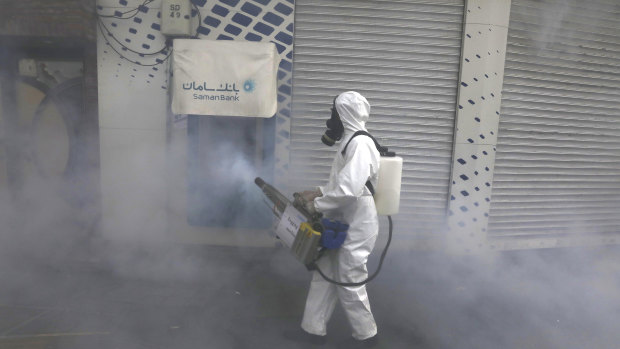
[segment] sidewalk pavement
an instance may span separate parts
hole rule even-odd
[[[183,247],[165,255],[145,256],[132,251],[131,258],[98,261],[68,260],[49,264],[29,261],[1,261],[0,266],[0,349],[66,349],[83,348],[87,349],[302,348],[315,348],[285,339],[282,335],[299,327],[311,275],[284,249],[233,249],[227,248]],[[617,248],[595,253],[566,254],[560,251],[534,252],[530,251],[505,253],[490,262],[467,257],[448,261],[447,256],[418,253],[390,253],[379,276],[367,288],[379,330],[379,348],[462,349],[520,349],[613,348],[620,340],[620,335],[616,329],[620,312],[620,255]],[[327,343],[323,348],[340,348],[349,339],[350,329],[341,308],[337,308],[329,325]],[[376,260],[371,260],[368,267],[372,271],[376,266]]]

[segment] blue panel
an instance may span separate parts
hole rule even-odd
[[[263,10],[259,7],[253,4],[247,2],[242,5],[241,10],[251,15],[256,16]]]
[[[259,22],[254,26],[254,30],[255,30],[262,34],[269,36],[274,30],[272,27],[265,24],[261,22]]]
[[[240,34],[242,30],[242,29],[236,26],[230,24],[226,26],[224,30],[228,33],[232,34],[236,36]]]
[[[282,60],[280,64],[280,68],[281,68],[289,72],[293,71],[292,70],[292,63],[286,60]]]
[[[209,16],[207,16],[204,20],[203,22],[208,25],[217,28],[221,23],[221,21],[219,19]]]
[[[261,41],[262,39],[263,38],[253,33],[248,33],[245,37],[246,40],[251,41]]]
[[[281,85],[278,90],[278,91],[288,95],[292,94],[291,93],[291,86],[287,85]]]
[[[293,40],[292,36],[287,34],[283,32],[279,32],[275,37],[275,39],[287,45],[291,45]]]
[[[285,15],[289,15],[292,13],[293,9],[290,7],[282,3],[280,3],[276,5],[274,9],[279,12]]]
[[[208,28],[201,26],[198,29],[198,33],[203,35],[207,35],[209,34],[211,30]]]
[[[240,13],[236,13],[232,18],[232,20],[236,23],[240,24],[246,27],[252,22],[252,19],[251,18]]]
[[[252,0],[263,5],[267,5],[271,0]]]
[[[275,44],[279,54],[282,54],[286,49],[286,47],[276,42],[272,41],[270,42],[273,42]]]
[[[236,6],[239,2],[239,0],[220,0],[220,2],[228,5],[232,7]]]
[[[205,5],[207,1],[208,0],[191,0],[193,1],[191,2],[199,7],[201,7]]]
[[[221,16],[224,17],[229,13],[229,10],[226,8],[219,5],[215,5],[212,10],[212,12]]]
[[[283,18],[271,12],[268,12],[263,18],[265,21],[276,26],[278,26],[283,22]]]
[[[159,31],[161,28],[159,24],[155,23],[154,22],[151,26],[152,29],[157,30]]]
[[[225,35],[222,34],[217,37],[217,40],[233,40],[233,38],[226,35]]]

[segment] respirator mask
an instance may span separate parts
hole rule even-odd
[[[336,97],[333,102],[333,105],[331,109],[331,117],[326,122],[327,129],[321,138],[323,143],[328,146],[333,146],[336,142],[340,140],[342,136],[344,131],[344,127],[341,120],[336,107],[335,103]]]

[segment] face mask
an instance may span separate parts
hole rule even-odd
[[[326,125],[328,129],[325,132],[322,136],[321,139],[323,143],[329,146],[333,146],[336,142],[340,140],[344,132],[344,128],[341,120],[336,108],[335,103],[337,96],[334,100],[333,105],[331,109],[331,118],[326,121]]]

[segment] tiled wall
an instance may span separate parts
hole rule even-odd
[[[510,0],[467,0],[459,84],[458,101],[448,217],[448,247],[455,252],[473,253],[486,248],[486,234],[491,198],[492,183],[500,113],[501,95],[510,7]]]
[[[165,39],[160,32],[159,24],[161,0],[145,6],[139,6],[143,1],[107,0],[97,0],[97,10],[99,16],[97,38],[98,91],[101,169],[102,221],[102,234],[105,238],[151,236],[165,237],[165,179],[162,175],[165,167],[167,78],[167,51],[158,52],[165,47]],[[123,15],[124,19],[107,17],[129,11]]]

